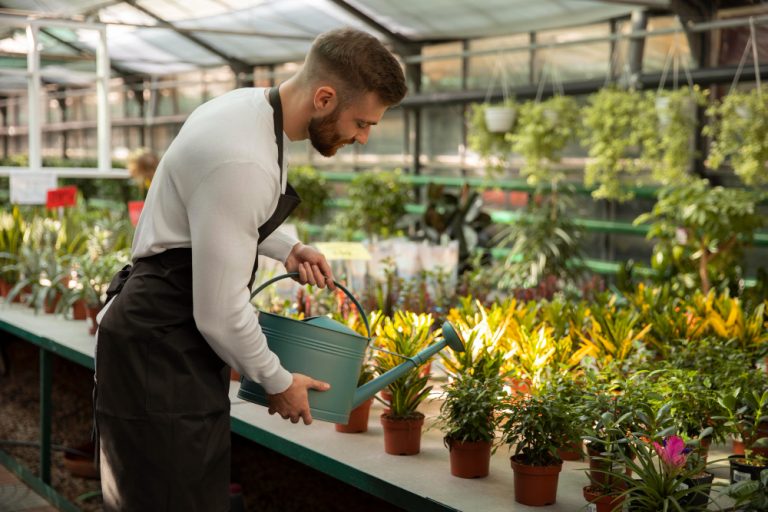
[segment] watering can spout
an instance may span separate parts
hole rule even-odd
[[[447,346],[457,352],[463,352],[465,348],[464,343],[459,333],[450,322],[445,322],[442,327],[443,339],[440,341],[426,348],[414,356],[406,359],[404,362],[373,380],[368,382],[357,389],[354,394],[352,407],[355,408],[398,379],[405,375],[408,371],[421,365],[426,362],[435,354]]]

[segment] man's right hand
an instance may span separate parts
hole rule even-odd
[[[297,423],[301,417],[306,425],[312,423],[312,418],[308,401],[308,390],[326,391],[331,388],[329,384],[298,373],[293,373],[293,381],[290,387],[282,393],[267,395],[269,406],[268,411],[270,415],[277,413],[284,419],[290,419],[292,423]]]

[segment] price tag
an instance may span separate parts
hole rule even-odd
[[[748,481],[752,479],[750,474],[736,470],[733,471],[732,479],[732,483],[735,483],[744,481]]]
[[[61,207],[70,207],[76,205],[77,187],[75,186],[66,186],[64,187],[56,188],[48,190],[47,193],[46,207],[50,209]]]
[[[130,221],[134,227],[136,226],[139,220],[144,205],[144,201],[128,201],[128,210]]]
[[[313,244],[319,251],[323,253],[328,260],[371,260],[371,255],[362,243],[352,242],[318,242]]]
[[[23,171],[21,172],[16,172],[10,175],[10,201],[14,204],[37,205],[43,205],[47,203],[47,196],[48,190],[57,188],[57,179],[55,174],[47,172]]]

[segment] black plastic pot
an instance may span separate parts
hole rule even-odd
[[[768,465],[761,465],[747,464],[745,458],[741,455],[729,455],[730,469],[730,480],[732,484],[740,481],[754,480],[759,481],[761,470],[768,469]]]
[[[703,485],[707,486],[699,492],[685,496],[680,500],[680,504],[683,505],[686,510],[704,510],[708,502],[712,483],[714,478],[714,474],[706,472],[705,474],[699,477],[685,480],[685,482],[690,488]]]

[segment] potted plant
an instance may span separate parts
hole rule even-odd
[[[626,187],[638,182],[638,175],[643,169],[644,165],[638,158],[642,142],[655,136],[657,130],[655,116],[647,114],[654,111],[653,101],[646,95],[635,90],[623,90],[610,87],[602,89],[588,98],[588,104],[582,110],[583,125],[582,138],[582,145],[588,149],[589,160],[585,166],[584,183],[587,187],[598,186],[591,194],[596,199],[609,199],[623,201],[633,198],[633,193]]]
[[[683,439],[677,436],[668,436],[659,442],[647,440],[638,436],[630,436],[632,458],[622,453],[622,462],[632,470],[632,477],[623,471],[608,470],[607,474],[623,482],[624,489],[619,496],[624,497],[627,509],[639,512],[657,512],[661,510],[684,510],[689,511],[706,510],[709,500],[709,493],[714,475],[704,471],[704,462],[689,451]]]
[[[74,267],[77,274],[77,284],[68,291],[66,300],[71,305],[81,299],[85,301],[90,321],[89,328],[90,334],[94,335],[98,327],[96,317],[104,305],[106,298],[106,292],[113,277],[120,269],[130,261],[130,253],[128,249],[123,249],[94,258],[88,253],[75,258]]]
[[[706,112],[711,121],[704,129],[704,134],[710,136],[712,140],[706,164],[710,169],[718,169],[727,159],[736,174],[745,184],[751,186],[768,184],[768,175],[765,170],[768,159],[768,121],[768,86],[763,86],[762,90],[754,88],[744,92],[732,90],[721,102],[713,104]]]
[[[757,388],[739,388],[732,392],[726,392],[720,397],[719,402],[724,413],[725,424],[731,428],[733,433],[741,437],[744,445],[744,455],[735,454],[729,457],[731,477],[732,483],[744,480],[758,480],[762,471],[768,468],[768,386],[764,384]]]
[[[335,431],[342,433],[362,433],[367,432],[368,426],[370,409],[374,398],[371,397],[351,411],[348,420],[346,424],[335,424]],[[358,388],[373,379],[374,375],[373,368],[366,363],[361,369],[357,384]]]
[[[396,455],[413,455],[420,452],[421,432],[424,421],[424,415],[416,409],[427,397],[432,388],[428,383],[428,376],[420,373],[420,365],[415,367],[387,387],[392,397],[388,404],[389,410],[381,415],[381,420],[384,430],[385,452]],[[376,348],[384,350],[377,352],[373,359],[374,371],[380,375],[387,372],[430,345],[433,340],[440,332],[431,330],[434,322],[432,315],[397,311],[392,318],[384,317],[375,321]]]
[[[364,232],[370,240],[379,236],[391,236],[397,232],[396,227],[399,220],[406,212],[406,205],[409,199],[409,186],[400,181],[401,171],[397,169],[392,171],[370,171],[361,173],[354,177],[349,185],[347,195],[349,202],[348,207],[337,216],[335,225],[348,234],[359,230]]]
[[[444,434],[444,444],[449,449],[451,474],[463,478],[481,478],[488,475],[492,448],[499,419],[497,412],[503,402],[504,393],[501,379],[498,375],[487,378],[481,374],[476,376],[468,373],[457,377],[445,388],[438,421]]]
[[[684,186],[666,187],[660,190],[657,201],[652,210],[637,217],[633,224],[650,223],[647,239],[658,239],[653,250],[652,265],[664,279],[672,280],[677,287],[688,292],[699,289],[705,294],[714,287],[723,288],[737,283],[741,277],[741,262],[744,248],[750,245],[754,232],[766,222],[756,206],[763,194],[759,192],[710,186],[706,180],[695,180]]]
[[[477,153],[490,169],[494,171],[500,171],[506,166],[511,150],[511,146],[505,136],[508,131],[512,129],[514,121],[514,114],[510,115],[515,109],[514,100],[510,100],[499,107],[503,113],[497,117],[502,118],[509,123],[509,127],[503,131],[493,131],[502,127],[494,124],[489,128],[486,119],[486,112],[491,108],[492,116],[496,116],[495,108],[486,103],[473,105],[468,118],[468,148]]]
[[[736,510],[740,512],[763,512],[768,509],[768,468],[761,471],[759,479],[736,482],[726,487],[725,492],[728,496],[735,500]]]
[[[655,103],[658,125],[658,130],[643,132],[651,138],[642,141],[643,154],[642,159],[651,169],[654,180],[664,186],[672,184],[684,185],[691,177],[690,169],[694,156],[694,146],[693,141],[697,128],[697,108],[706,104],[706,93],[697,86],[692,88],[686,86],[674,90],[649,93]]]
[[[531,506],[553,505],[556,501],[558,478],[563,462],[558,453],[558,449],[578,435],[578,417],[571,405],[556,394],[539,394],[537,395],[513,395],[508,398],[506,407],[501,414],[502,443],[516,447],[511,462],[514,473],[514,484],[515,500],[520,503]]]
[[[520,171],[530,185],[549,184],[554,186],[565,177],[553,167],[561,161],[561,153],[568,143],[574,139],[580,118],[578,106],[574,98],[566,96],[556,95],[543,102],[528,101],[522,105],[517,131],[507,135],[513,151],[521,155],[525,159]]]
[[[24,234],[26,227],[18,207],[14,206],[11,212],[0,212],[0,296],[6,297],[13,286],[17,281],[19,277],[18,272],[14,269],[13,264],[17,262],[22,245]]]
[[[326,203],[330,197],[329,191],[324,175],[314,167],[306,165],[304,166],[290,167],[289,174],[291,184],[303,201],[291,215],[305,222],[310,222],[318,220],[327,208]]]

